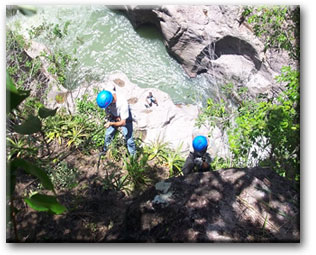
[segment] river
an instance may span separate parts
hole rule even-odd
[[[135,31],[128,19],[120,12],[111,10],[105,6],[91,6],[87,5],[65,6],[58,5],[48,6],[37,6],[37,14],[29,17],[19,14],[7,19],[7,25],[10,29],[18,31],[28,37],[29,31],[43,24],[49,25],[52,29],[57,23],[61,30],[68,24],[66,37],[50,39],[44,33],[35,39],[44,44],[54,52],[60,50],[77,57],[79,65],[72,71],[70,83],[79,86],[85,81],[98,80],[106,81],[109,74],[119,71],[125,73],[132,82],[143,88],[154,87],[168,93],[175,103],[194,103],[200,105],[209,97],[213,97],[217,90],[210,80],[209,76],[203,74],[195,78],[189,78],[184,71],[179,63],[169,55],[163,43],[162,36],[154,26],[143,26]]]

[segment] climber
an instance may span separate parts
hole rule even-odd
[[[133,137],[133,129],[131,112],[127,101],[122,94],[117,95],[115,89],[111,92],[106,90],[101,91],[98,95],[96,100],[99,107],[106,110],[108,122],[105,125],[106,129],[105,136],[105,141],[102,154],[105,154],[117,130],[117,128],[121,127],[122,132],[124,136],[127,146],[128,151],[130,155],[134,156],[136,152],[136,148],[135,143]]]
[[[152,106],[152,103],[156,104],[157,107],[158,105],[158,103],[156,99],[153,95],[152,92],[149,92],[149,94],[146,98],[146,103],[148,104],[145,104],[145,107],[148,108]]]
[[[185,176],[195,171],[202,172],[208,171],[211,169],[210,164],[212,160],[210,156],[207,152],[208,143],[208,139],[204,136],[200,135],[194,138],[192,143],[194,151],[189,153],[189,155],[186,160],[182,169],[182,171]]]

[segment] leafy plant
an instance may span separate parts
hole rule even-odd
[[[145,177],[145,172],[148,166],[147,162],[148,160],[149,155],[147,154],[140,154],[137,156],[130,156],[123,158],[124,164],[124,166],[128,173],[128,176],[133,184],[135,189],[139,189],[140,188],[148,182],[146,175]]]
[[[199,115],[196,121],[196,125],[200,128],[202,124],[207,122],[211,126],[213,127],[218,126],[222,128],[225,128],[229,126],[231,116],[229,111],[225,103],[222,99],[217,103],[215,103],[213,99],[209,98],[207,101],[207,105],[204,109],[202,113],[200,114]]]
[[[300,58],[299,39],[300,31],[300,10],[298,6],[293,8],[289,8],[284,6],[275,6],[271,7],[262,6],[253,8],[245,7],[243,14],[247,19],[248,23],[252,24],[255,35],[262,38],[265,43],[265,49],[270,48],[284,49],[289,52],[290,56],[294,59],[299,61]]]
[[[103,185],[103,187],[106,191],[107,190],[124,191],[125,193],[130,194],[131,192],[130,185],[131,181],[128,175],[121,176],[121,175],[115,172],[113,172],[108,175],[105,176],[101,181]]]
[[[94,116],[99,115],[105,117],[105,111],[98,107],[97,107],[96,103],[88,99],[88,95],[86,94],[85,93],[82,97],[82,98],[76,100],[76,107],[80,115],[81,114],[85,114],[90,116]]]
[[[106,116],[106,112],[97,106],[95,102],[88,99],[88,94],[84,94],[81,99],[76,100],[76,107],[78,111],[78,120],[81,124],[82,122],[88,131],[86,132],[89,133],[94,133],[92,140],[93,144],[97,147],[99,147],[103,146],[104,142],[104,133],[102,132],[95,132],[93,131],[102,129],[103,125],[103,121],[105,120]],[[99,120],[100,121],[95,121],[95,120]],[[89,120],[92,119],[93,121]]]
[[[8,30],[6,34],[7,35],[6,40],[7,53],[6,57],[7,71],[13,81],[19,90],[20,89],[25,90],[29,89],[34,82],[40,86],[43,82],[43,78],[40,74],[41,63],[38,58],[33,59],[29,57],[25,50],[25,49],[29,47],[29,43],[25,40],[23,36],[12,31]]]
[[[50,212],[56,214],[63,214],[61,213],[65,212],[66,208],[58,202],[55,196],[46,195],[40,194],[35,194],[28,198],[25,198],[25,202],[32,208],[35,210],[39,211],[43,211]]]
[[[116,132],[114,137],[111,143],[108,148],[109,153],[109,157],[117,162],[120,162],[124,156],[125,155],[127,154],[127,148],[126,150],[124,139],[122,134],[120,133],[122,132]],[[104,139],[103,137],[103,141],[104,143]]]
[[[175,149],[177,150],[171,150],[169,149],[166,154],[163,155],[163,157],[169,169],[169,177],[171,177],[182,173],[181,170],[182,167],[185,161],[183,157],[181,155],[182,144],[181,144]]]
[[[88,135],[89,134],[84,133],[84,128],[82,127],[75,126],[68,130],[65,136],[68,138],[67,146],[69,146],[73,145],[76,147],[77,147],[83,142]]]
[[[30,91],[17,90],[8,72],[6,74],[6,85],[7,83],[6,92],[6,96],[8,100],[7,99],[6,112],[7,114],[16,109],[19,104],[30,95]]]
[[[43,38],[49,41],[52,40],[57,40],[66,37],[68,34],[68,29],[71,24],[71,22],[67,20],[64,24],[52,23],[43,22],[43,23],[37,26],[32,26],[28,31],[28,33],[31,39],[38,38]]]
[[[93,147],[99,147],[103,144],[104,140],[103,135],[101,131],[104,129],[101,125],[94,121],[89,119],[91,118],[87,114],[79,113],[76,115],[70,115],[59,111],[59,114],[49,118],[45,120],[43,129],[45,130],[46,137],[48,142],[55,140],[60,144],[65,143],[69,147],[73,146],[78,148],[88,140],[93,142],[86,144],[86,149]]]
[[[77,169],[73,167],[70,167],[68,163],[63,161],[58,164],[52,171],[50,171],[49,175],[52,181],[52,182],[56,188],[71,189],[77,186],[78,184],[78,176],[79,174]]]
[[[13,136],[11,137],[7,137],[7,145],[8,151],[7,156],[7,160],[10,160],[14,158],[15,157],[21,158],[22,157],[28,158],[29,157],[34,157],[37,155],[38,151],[38,147],[34,146],[29,146],[28,143],[27,138],[24,136],[20,137],[20,138]]]
[[[53,185],[46,172],[34,163],[35,159],[29,158],[27,159],[18,157],[16,156],[23,156],[23,154],[18,152],[16,154],[12,155],[7,162],[7,174],[8,186],[7,195],[10,201],[10,218],[13,222],[16,239],[18,238],[15,216],[16,209],[14,206],[14,195],[17,171],[22,170],[26,173],[36,178],[43,186],[46,189],[53,192],[54,196],[43,194],[36,194],[23,200],[33,209],[41,211],[47,211],[59,214],[64,212],[67,210],[63,205],[59,204],[56,198],[56,193]],[[7,104],[8,119],[15,115],[15,118],[19,118],[18,111],[19,106],[28,95],[27,93],[17,90],[9,75],[7,73],[7,94],[10,104]],[[41,131],[41,120],[36,116],[30,116],[25,122],[20,125],[13,126],[13,130],[21,135],[28,135],[28,136]],[[14,141],[18,144],[19,139]],[[14,140],[9,138],[13,142]]]
[[[144,152],[148,154],[149,156],[148,160],[155,160],[159,163],[160,163],[166,158],[162,157],[167,153],[168,149],[169,143],[165,142],[158,136],[158,138],[154,141],[149,144],[149,145],[144,147]]]
[[[48,72],[52,73],[51,74],[56,76],[57,80],[63,86],[67,88],[66,84],[67,74],[72,67],[76,65],[77,65],[77,58],[73,57],[69,54],[65,54],[62,50],[57,50],[55,53],[51,54],[45,53],[47,52],[42,52],[41,55],[47,59],[49,63]]]
[[[49,143],[55,139],[57,140],[60,145],[61,145],[63,136],[62,136],[64,121],[60,116],[62,115],[57,115],[54,117],[50,118],[46,120],[44,129],[47,140],[48,144]]]
[[[227,162],[230,166],[241,167],[249,166],[253,164],[263,165],[272,167],[281,175],[291,179],[299,180],[299,164],[300,166],[299,154],[300,148],[299,143],[300,139],[299,132],[300,128],[299,123],[300,116],[299,87],[299,72],[291,69],[290,67],[284,67],[281,74],[277,79],[278,82],[285,84],[285,90],[273,99],[268,99],[264,97],[257,97],[256,101],[250,100],[244,100],[242,104],[230,115],[226,115],[227,111],[223,109],[223,105],[219,105],[209,104],[202,114],[202,121],[210,121],[217,125],[226,121],[228,122],[222,127],[228,134],[230,150],[233,157],[231,161]],[[225,161],[221,160],[216,163],[226,164]]]
[[[223,169],[232,167],[232,163],[230,158],[224,158],[216,156],[216,157],[213,158],[211,163],[210,166],[211,164],[211,169]]]

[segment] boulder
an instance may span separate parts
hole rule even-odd
[[[174,104],[172,100],[168,94],[158,89],[152,88],[141,88],[129,81],[128,77],[122,73],[117,73],[109,76],[107,83],[97,85],[105,89],[110,89],[114,86],[117,92],[125,96],[129,103],[133,117],[135,131],[143,134],[142,140],[149,145],[158,141],[164,142],[168,143],[171,148],[176,149],[180,148],[180,152],[185,156],[192,148],[192,137],[199,134],[209,136],[211,142],[208,151],[214,158],[215,156],[228,157],[229,153],[226,136],[217,128],[211,128],[207,126],[203,126],[199,129],[194,125],[199,113],[199,109],[197,105]],[[146,108],[146,98],[151,91],[158,102],[158,107],[154,104],[151,108]]]
[[[166,180],[145,191],[142,195],[134,200],[127,210],[125,218],[125,231],[120,238],[127,241],[140,242],[273,242],[300,242],[299,217],[299,192],[293,188],[291,183],[270,169],[260,168],[251,169],[230,169],[201,173],[194,173],[187,176],[175,177]]]

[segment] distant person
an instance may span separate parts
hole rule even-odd
[[[146,108],[147,108],[151,107],[153,103],[157,105],[155,106],[158,106],[158,103],[156,99],[153,95],[152,92],[149,92],[149,94],[146,98],[146,103],[148,104],[145,104]]]
[[[185,176],[193,172],[201,172],[210,171],[211,167],[210,168],[210,164],[212,161],[211,157],[207,151],[208,143],[208,139],[204,136],[196,136],[193,140],[192,144],[193,146],[193,152],[190,152],[186,160],[182,169],[182,171]]]
[[[133,131],[132,118],[128,103],[124,96],[119,94],[117,95],[115,91],[111,92],[106,90],[102,90],[98,95],[96,100],[99,107],[105,109],[109,121],[105,124],[106,131],[105,134],[105,141],[103,149],[103,153],[107,152],[108,147],[113,139],[118,127],[122,127],[122,132],[126,142],[129,154],[134,156],[136,152],[136,146],[133,137]]]

